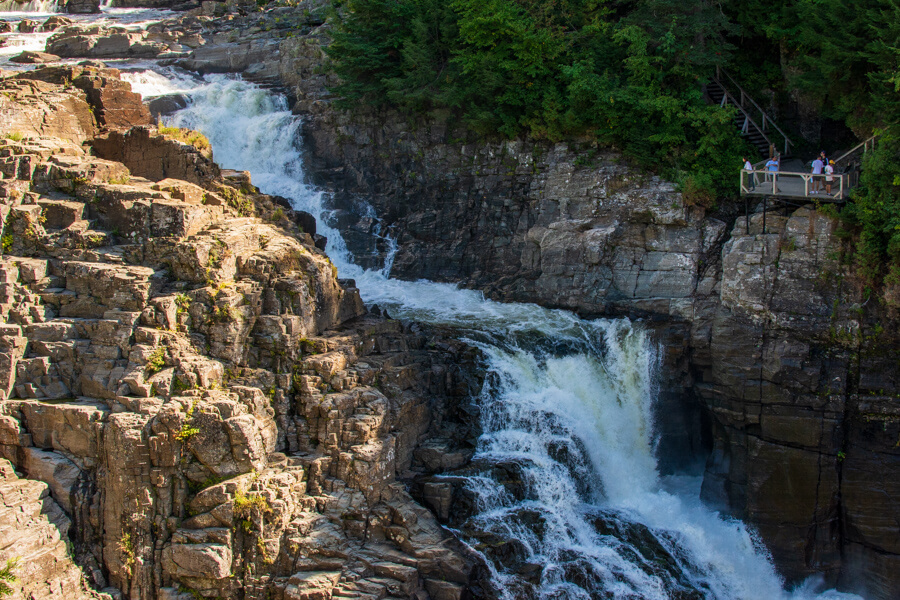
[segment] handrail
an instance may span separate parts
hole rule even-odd
[[[868,150],[870,143],[873,150],[874,150],[874,144],[875,140],[878,135],[876,134],[867,139],[845,153],[835,160],[835,164],[837,164],[861,148],[863,148],[864,153]]]
[[[716,80],[723,89],[727,91],[727,88],[718,80],[722,74],[740,91],[741,97],[741,103],[737,105],[740,106],[745,114],[749,115],[743,105],[744,99],[748,100],[763,116],[764,127],[767,122],[771,124],[785,140],[785,147],[784,154],[788,154],[789,147],[795,144],[755,101],[725,70],[718,66],[716,68]],[[766,136],[764,129],[757,126],[757,128],[771,145],[771,140]]]
[[[741,111],[745,117],[760,133],[769,144],[773,146],[772,142],[766,134],[764,130],[757,124],[749,113],[724,86],[721,86],[723,91],[723,107],[725,104],[725,100],[730,99]]]
[[[750,171],[741,168],[740,175],[740,195],[770,196],[810,198],[820,202],[846,201],[850,191],[855,185],[850,174],[842,173],[834,173],[832,183],[833,194],[829,195],[822,193],[815,193],[811,188],[811,183],[815,180],[825,184],[823,175],[816,175],[806,172],[782,171],[773,171],[754,169]],[[798,181],[803,181],[800,188],[795,185]]]

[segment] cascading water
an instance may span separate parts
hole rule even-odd
[[[0,13],[27,13],[27,16],[36,15],[43,15],[64,12],[66,0],[29,0],[20,2],[19,0],[0,0]]]
[[[584,321],[569,313],[521,304],[501,304],[485,300],[480,294],[441,283],[390,281],[383,269],[364,270],[353,264],[338,232],[320,218],[320,228],[329,238],[329,253],[343,275],[355,278],[364,298],[404,317],[460,327],[482,351],[489,376],[480,398],[482,433],[473,465],[446,480],[457,482],[472,499],[471,509],[454,517],[458,535],[484,556],[498,594],[503,598],[590,599],[759,599],[858,598],[831,591],[817,594],[815,581],[786,593],[764,549],[741,522],[725,519],[703,506],[685,481],[662,478],[657,474],[651,413],[655,360],[648,332],[630,321]],[[303,183],[302,158],[297,146],[299,121],[289,113],[285,100],[251,84],[221,76],[210,76],[189,91],[193,104],[170,118],[175,124],[199,129],[210,138],[216,160],[227,168],[248,169],[262,191],[287,197],[299,208],[322,218],[327,212],[321,192]],[[192,85],[189,79],[174,79],[171,72],[162,71],[171,89],[151,76],[134,73],[127,75],[138,91],[170,92]]]

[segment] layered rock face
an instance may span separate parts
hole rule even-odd
[[[869,598],[894,598],[898,589],[897,482],[898,396],[896,319],[867,297],[840,259],[842,248],[830,220],[805,208],[785,216],[756,214],[748,221],[723,212],[710,218],[701,207],[690,207],[670,184],[628,167],[616,153],[580,145],[485,141],[450,122],[434,121],[412,125],[398,115],[348,115],[332,108],[328,76],[320,69],[329,26],[322,24],[321,1],[244,16],[218,3],[131,37],[113,29],[62,29],[47,50],[71,57],[156,56],[200,72],[242,71],[248,79],[286,88],[305,119],[309,172],[333,192],[336,222],[362,265],[380,264],[387,247],[375,228],[387,229],[400,242],[393,275],[460,282],[498,299],[531,301],[572,309],[586,315],[646,316],[659,333],[663,364],[658,426],[662,434],[661,461],[675,468],[709,453],[703,496],[757,526],[783,573],[792,581],[820,571],[846,589],[860,590]],[[95,138],[96,153],[152,180],[160,174],[134,171],[153,134],[140,130]],[[95,135],[88,122],[61,136]],[[137,149],[133,163],[125,159],[130,139]],[[358,205],[371,202],[381,223]],[[59,128],[50,117],[33,127]],[[429,501],[439,513],[443,500],[435,494]],[[330,580],[316,575],[310,589]],[[233,12],[223,19],[211,18],[225,10]]]
[[[34,565],[18,572],[17,593],[72,598],[96,595],[86,584],[112,598],[184,600],[197,597],[314,599],[338,596],[362,598],[462,598],[476,562],[413,500],[397,478],[434,471],[422,442],[439,443],[455,467],[471,457],[471,447],[453,441],[473,438],[463,421],[466,402],[478,380],[464,366],[473,362],[473,350],[436,332],[367,314],[352,281],[339,281],[309,216],[292,212],[280,199],[259,194],[246,173],[222,172],[206,153],[147,127],[118,130],[116,115],[143,115],[146,110],[113,70],[73,67],[59,86],[60,69],[51,68],[0,81],[11,110],[3,112],[7,138],[0,141],[3,258],[0,262],[0,457],[0,495],[7,509],[21,510],[21,531],[49,541],[33,551]],[[0,537],[0,560],[23,554],[25,547]]]
[[[306,122],[314,168],[321,183],[331,188],[340,209],[336,221],[361,259],[381,260],[374,221],[354,205],[368,199],[399,244],[392,275],[461,282],[502,300],[530,301],[592,315],[641,316],[666,323],[658,327],[664,364],[658,413],[661,461],[679,467],[713,438],[703,497],[757,526],[783,574],[793,582],[821,572],[832,582],[874,598],[892,598],[900,585],[895,573],[900,554],[895,523],[900,511],[896,498],[898,424],[896,415],[900,384],[894,376],[898,348],[896,319],[865,295],[841,261],[842,243],[832,235],[836,223],[806,207],[783,217],[769,212],[764,234],[762,213],[726,222],[687,205],[672,185],[629,169],[610,154],[565,146],[455,142],[466,133],[434,125],[413,130],[331,112],[316,101]]]
[[[315,70],[328,37],[325,28],[311,31],[304,46],[296,48],[293,75],[285,77],[296,99],[295,110],[305,115],[310,171],[334,193],[335,219],[359,260],[378,265],[385,250],[375,228],[388,229],[399,243],[393,276],[455,281],[503,300],[532,301],[589,315],[648,316],[659,333],[663,363],[658,427],[662,435],[661,461],[676,467],[710,450],[703,497],[757,526],[782,572],[792,581],[823,572],[829,581],[872,598],[893,598],[900,587],[896,574],[900,551],[895,523],[900,516],[894,484],[898,467],[896,401],[900,393],[894,365],[900,349],[895,318],[867,296],[840,257],[845,249],[833,233],[835,222],[808,208],[779,214],[710,217],[702,208],[688,206],[672,185],[627,166],[617,154],[580,145],[485,141],[450,122],[431,121],[412,124],[394,114],[345,114],[331,107],[327,77]],[[373,205],[381,223],[357,208],[361,201]]]

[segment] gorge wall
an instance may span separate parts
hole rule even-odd
[[[672,184],[628,166],[616,152],[580,143],[557,144],[479,139],[451,118],[420,121],[396,114],[346,113],[333,109],[326,77],[317,70],[327,31],[313,31],[286,78],[297,100],[294,110],[306,116],[309,172],[334,194],[335,218],[360,260],[376,262],[385,249],[369,213],[359,210],[360,201],[373,205],[380,223],[399,243],[392,272],[394,277],[450,281],[484,291],[490,298],[572,309],[581,314],[644,317],[658,330],[664,364],[657,425],[663,437],[661,461],[675,468],[709,448],[703,487],[703,498],[756,525],[782,572],[793,582],[815,573],[870,598],[892,598],[900,588],[896,567],[900,564],[899,500],[900,377],[896,368],[900,354],[897,317],[855,279],[846,259],[847,247],[835,234],[836,223],[810,206],[762,213],[757,205],[746,218],[726,209],[709,215],[702,207],[688,206]]]
[[[0,210],[3,227],[0,273],[0,511],[16,528],[0,530],[2,558],[20,557],[12,598],[113,598],[186,600],[198,597],[310,599],[333,597],[458,599],[473,592],[474,557],[441,528],[433,515],[411,498],[401,480],[461,465],[472,455],[467,402],[479,384],[474,351],[443,332],[368,314],[351,280],[339,280],[310,215],[292,212],[284,199],[260,194],[246,173],[221,170],[205,151],[149,126],[150,114],[114,68],[48,67],[1,79]],[[115,127],[113,121],[124,113],[135,127]]]
[[[191,13],[122,42],[112,33],[66,30],[51,38],[47,50],[66,57],[158,56],[198,72],[242,72],[248,79],[286,88],[304,120],[308,173],[332,193],[335,220],[362,265],[380,264],[387,249],[384,230],[399,242],[392,276],[458,282],[500,300],[535,302],[584,314],[641,317],[658,333],[663,366],[657,426],[664,437],[659,452],[669,470],[705,458],[703,498],[756,525],[782,572],[793,582],[815,572],[871,599],[893,598],[900,587],[900,459],[900,390],[898,320],[855,281],[833,221],[809,207],[743,216],[726,208],[715,213],[689,205],[671,184],[630,167],[616,152],[588,145],[486,140],[474,136],[449,117],[422,122],[394,114],[350,114],[335,110],[322,69],[327,32],[317,1],[224,22]],[[354,422],[339,431],[291,429],[291,418],[313,422],[322,415],[305,412],[317,390],[341,395],[339,372],[359,383],[381,368],[401,369],[410,387],[386,396],[389,407],[421,392],[423,379],[436,394],[429,410],[458,406],[464,375],[454,367],[464,349],[423,359],[422,332],[394,331],[370,349],[359,349],[369,330],[325,334],[344,318],[298,331],[279,324],[276,333],[258,333],[269,316],[285,317],[281,300],[249,307],[226,287],[223,300],[206,290],[188,304],[231,316],[230,306],[256,320],[249,334],[219,333],[198,325],[216,359],[267,372],[262,387],[276,389],[271,416],[236,391],[221,400],[205,391],[151,410],[127,427],[151,448],[160,437],[194,466],[146,464],[166,498],[161,507],[141,508],[161,524],[163,535],[140,530],[142,577],[168,590],[177,579],[214,593],[224,582],[197,581],[172,558],[175,545],[200,552],[226,574],[225,548],[250,548],[258,541],[224,525],[220,513],[234,510],[235,494],[256,495],[271,487],[236,467],[238,485],[213,485],[214,497],[195,506],[167,499],[187,497],[187,482],[202,483],[215,463],[175,438],[193,418],[190,407],[229,401],[245,404],[247,413],[219,409],[217,423],[252,416],[264,442],[273,418],[287,434],[275,440],[258,472],[283,473],[304,468],[297,485],[306,485],[324,527],[340,527],[350,549],[344,558],[368,581],[382,577],[355,545],[362,530],[395,542],[407,554],[391,562],[416,568],[415,583],[436,597],[440,577],[449,577],[448,593],[460,594],[469,570],[435,571],[428,558],[434,544],[446,544],[429,512],[415,517],[429,526],[426,551],[415,545],[410,516],[390,502],[412,502],[388,483],[371,499],[366,491],[372,480],[353,480],[347,465],[377,464],[385,446],[379,433],[365,439],[365,460],[352,458],[360,422],[382,410],[364,400],[339,400],[330,415]],[[141,315],[131,332],[142,353],[131,365],[132,346],[120,349],[124,372],[139,371],[160,342],[155,325],[174,330],[185,317],[178,304],[178,281],[206,283],[201,250],[198,258],[177,256],[173,279],[158,289],[172,301],[145,317],[146,303],[125,311]],[[103,456],[79,455],[28,429],[29,403],[14,401],[8,454],[21,466],[24,447],[61,453],[81,471],[102,473]],[[270,335],[282,336],[305,362],[306,339],[348,357],[335,372],[311,363],[300,375],[318,377],[294,390],[290,375],[279,372]],[[294,571],[287,549],[273,547],[258,556],[277,556],[276,586],[326,585],[336,568],[322,556]],[[284,464],[276,451],[315,443],[328,450],[328,464]],[[49,270],[59,281],[30,280],[21,265],[11,284],[61,287],[81,294],[76,272]],[[251,590],[270,573],[261,557],[250,579],[242,562],[232,564]],[[102,424],[104,439],[116,439],[116,410],[85,419]],[[323,495],[361,502],[350,519],[345,505],[330,513]],[[266,259],[265,276],[234,270],[265,287],[278,259]],[[158,247],[133,264],[158,267],[166,253]],[[165,368],[187,373],[170,343],[165,355]],[[251,526],[268,531],[271,516],[250,511]],[[112,136],[110,159],[124,158],[123,142]],[[452,548],[438,564],[467,564]],[[295,523],[304,509],[288,506],[284,523]],[[178,516],[210,533],[186,533]],[[151,275],[127,274],[153,291]],[[117,549],[115,536],[88,546]],[[402,472],[414,451],[408,449],[393,471]],[[123,407],[130,394],[108,391]],[[459,431],[442,431],[435,437],[457,440]],[[326,573],[312,583],[301,572]],[[23,346],[17,329],[8,347]],[[36,375],[20,384],[39,389]],[[95,137],[87,115],[84,136]],[[416,435],[427,436],[440,416]],[[115,585],[128,585],[121,568]],[[363,205],[374,207],[378,222]]]
[[[672,185],[626,166],[614,152],[574,146],[466,141],[465,131],[434,123],[412,126],[397,118],[349,116],[332,111],[312,112],[307,121],[311,161],[321,183],[333,190],[339,220],[361,257],[379,253],[371,218],[353,208],[360,199],[368,200],[399,243],[392,275],[462,282],[497,299],[535,302],[584,314],[644,317],[658,326],[665,364],[657,425],[664,439],[659,454],[674,453],[674,465],[707,442],[699,423],[708,421],[713,447],[706,464],[703,497],[757,527],[783,573],[793,581],[818,572],[872,598],[891,598],[900,585],[894,573],[900,556],[897,441],[900,436],[897,319],[863,292],[842,260],[842,242],[834,236],[835,223],[810,207],[723,220],[687,205]]]

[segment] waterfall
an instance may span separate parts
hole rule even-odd
[[[66,0],[30,0],[21,2],[18,0],[0,0],[0,13],[33,13],[21,16],[43,16],[49,14],[64,12]]]
[[[490,302],[477,292],[425,281],[405,282],[388,279],[389,268],[364,270],[354,265],[338,231],[329,228],[324,194],[305,183],[298,141],[300,121],[290,113],[285,99],[246,82],[219,75],[197,81],[162,70],[163,78],[138,72],[126,75],[137,91],[169,92],[188,89],[192,104],[168,119],[171,124],[199,129],[210,139],[216,160],[226,168],[247,169],[263,192],[284,196],[319,219],[320,231],[329,237],[329,253],[343,276],[355,278],[365,301],[388,307],[394,316],[456,326],[481,350],[488,375],[480,397],[482,434],[471,466],[444,479],[473,499],[470,512],[458,515],[452,525],[460,538],[483,556],[499,596],[508,599],[690,599],[803,600],[858,597],[830,591],[819,594],[815,580],[794,591],[785,591],[763,546],[743,523],[722,517],[700,503],[695,479],[659,477],[654,454],[654,428],[651,416],[657,360],[651,338],[640,324],[624,320],[583,320],[570,313],[524,304]]]

